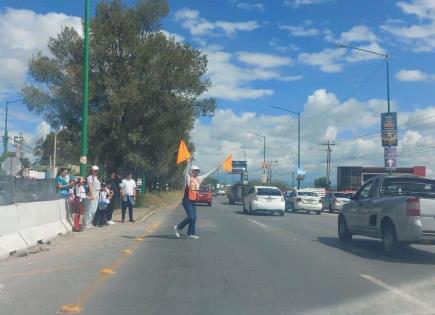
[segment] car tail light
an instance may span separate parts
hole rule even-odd
[[[297,197],[296,202],[302,202],[302,198],[298,198]]]
[[[407,199],[407,215],[410,216],[420,216],[420,201],[418,197],[411,197]]]

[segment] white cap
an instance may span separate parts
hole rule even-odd
[[[99,169],[99,167],[97,165],[93,165],[91,168],[91,170],[92,170],[95,171],[93,170],[98,171]]]
[[[194,165],[191,167],[192,172],[193,171],[195,170],[200,171],[200,168],[198,166]]]

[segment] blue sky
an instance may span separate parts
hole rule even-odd
[[[168,34],[205,52],[209,57],[209,77],[214,85],[207,94],[218,99],[218,110],[214,117],[198,121],[192,134],[197,147],[196,158],[206,168],[210,167],[234,148],[245,149],[254,174],[259,171],[261,139],[249,133],[255,131],[268,136],[268,159],[278,161],[277,174],[287,181],[289,171],[295,169],[296,123],[294,117],[270,108],[270,105],[279,105],[302,113],[302,159],[310,180],[324,172],[325,153],[320,144],[327,140],[338,141],[333,156],[338,161],[333,165],[371,165],[382,166],[383,162],[379,136],[355,138],[351,141],[339,141],[380,129],[380,113],[386,110],[386,69],[380,58],[335,47],[339,42],[390,54],[391,97],[394,110],[399,112],[399,125],[406,125],[400,133],[399,148],[399,166],[419,164],[428,166],[430,176],[435,169],[435,164],[430,159],[434,121],[429,118],[435,114],[434,99],[435,65],[433,61],[435,46],[435,3],[430,0],[382,0],[362,1],[334,0],[223,0],[203,1],[195,0],[169,1],[171,12],[163,22],[163,28]],[[50,35],[63,25],[70,25],[80,28],[80,18],[83,14],[83,1],[25,0],[2,0],[0,8],[0,35],[7,32],[9,39],[0,40],[0,65],[5,64],[4,69],[12,69],[16,77],[5,72],[0,77],[0,101],[19,98],[18,89],[25,81],[23,60],[37,50],[43,50]],[[17,111],[11,118],[13,130],[24,132],[33,141],[38,135],[43,136],[49,128],[37,117],[18,104]],[[22,44],[24,32],[30,40],[38,29],[34,46]],[[11,24],[23,29],[16,34],[7,31]],[[233,151],[235,158],[241,158],[241,151]],[[375,73],[359,89],[355,91],[376,69]],[[429,116],[423,126],[417,122]],[[98,1],[91,1],[93,9]],[[18,45],[12,50],[11,43]]]

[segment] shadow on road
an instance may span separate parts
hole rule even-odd
[[[279,217],[281,216],[274,214],[276,213],[266,212],[253,212],[249,214],[250,213],[245,213],[242,211],[234,211],[234,213],[245,216],[262,216],[275,217]]]
[[[161,235],[151,235],[145,236],[145,238],[149,238],[166,239],[175,239],[177,240],[188,236],[183,235],[179,235],[182,237],[178,238],[175,235],[171,234],[163,234]]]
[[[389,257],[384,254],[381,241],[368,239],[354,239],[347,244],[342,242],[337,238],[331,237],[318,237],[318,241],[326,246],[333,247],[354,255],[367,259],[378,260],[396,263],[435,265],[435,254],[433,253],[422,250],[412,247],[401,247],[394,257]]]
[[[286,214],[297,215],[297,214],[304,215],[318,215],[315,212],[303,211],[304,210],[300,211],[293,211],[289,210],[291,211],[286,212]]]

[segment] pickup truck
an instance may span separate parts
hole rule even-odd
[[[349,242],[353,235],[362,235],[382,239],[384,252],[389,255],[393,254],[404,244],[435,244],[435,180],[422,177],[407,175],[398,176],[390,175],[381,175],[373,178],[366,182],[351,199],[349,203],[344,204],[338,217],[338,234],[340,241]]]

